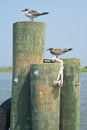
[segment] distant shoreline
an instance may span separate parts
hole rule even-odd
[[[12,68],[0,68],[0,72],[12,72]],[[87,68],[81,68],[81,72],[87,72]]]
[[[87,68],[81,68],[81,72],[87,72]]]
[[[0,68],[0,72],[12,72],[12,68]]]

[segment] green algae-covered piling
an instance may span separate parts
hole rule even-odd
[[[31,95],[31,109],[32,117],[31,115],[32,121],[32,130],[59,130],[59,125],[60,103],[60,87],[56,86],[57,87],[53,87],[53,83],[56,79],[60,69],[60,63],[45,63],[43,64],[34,64],[30,66],[30,79]]]
[[[54,81],[58,79],[58,75],[60,71],[60,69],[62,73],[62,68],[60,64],[61,63],[43,63],[44,52],[45,32],[45,24],[40,22],[18,22],[13,24],[13,72],[12,89],[12,93],[11,114],[11,130],[79,130],[80,122],[80,60],[78,59],[63,59],[64,63],[64,73],[65,74],[60,76],[61,79],[63,76],[63,85],[60,93],[60,87],[56,86],[53,86],[55,82]]]
[[[64,84],[61,90],[61,94],[60,107],[61,108],[60,111],[60,130],[79,130],[80,128],[80,60],[78,59],[64,59]]]
[[[30,93],[29,78],[29,74],[30,64],[38,63],[42,63],[43,61],[44,48],[45,36],[45,23],[37,22],[16,22],[18,23],[14,23],[13,28],[13,72],[12,95],[12,99],[11,116],[11,130],[31,130],[31,122],[30,105]]]

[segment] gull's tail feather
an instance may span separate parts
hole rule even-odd
[[[72,50],[74,48],[69,48],[68,51]]]
[[[42,15],[49,14],[49,12],[43,12]]]

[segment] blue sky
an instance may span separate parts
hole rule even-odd
[[[26,8],[33,9],[40,11],[47,11],[51,13],[48,15],[36,18],[35,21],[45,22],[46,24],[46,36],[45,45],[44,56],[45,58],[52,57],[52,56],[49,52],[45,51],[50,47],[59,48],[73,48],[73,51],[70,52],[60,56],[62,58],[67,58],[65,57],[74,58],[80,58],[81,60],[82,66],[83,66],[87,65],[87,20],[87,0],[29,0],[24,1],[22,0],[7,0],[9,1],[3,0],[1,4],[0,11],[0,36],[0,66],[12,66],[12,62],[13,40],[13,23],[21,21],[29,21],[29,20],[21,11],[21,10]]]

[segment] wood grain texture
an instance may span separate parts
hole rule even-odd
[[[72,58],[70,59],[64,59],[64,84],[61,90],[61,94],[60,105],[61,109],[60,110],[60,130],[79,130],[80,128],[80,60],[78,59]]]
[[[59,130],[60,111],[60,88],[59,86],[53,87],[53,83],[56,79],[60,69],[60,63],[45,63],[43,64],[34,64],[30,66],[30,79],[31,95],[31,102],[32,124],[32,130]],[[33,74],[36,72],[39,72],[37,76]]]
[[[12,101],[11,118],[11,130],[31,130],[31,123],[30,102],[30,91],[29,80],[29,76],[30,64],[35,63],[42,63],[43,61],[44,48],[45,36],[45,23],[35,22],[16,22],[18,23],[14,23],[13,28],[13,73],[12,90]],[[15,83],[14,80],[17,79],[18,81],[18,83]]]

